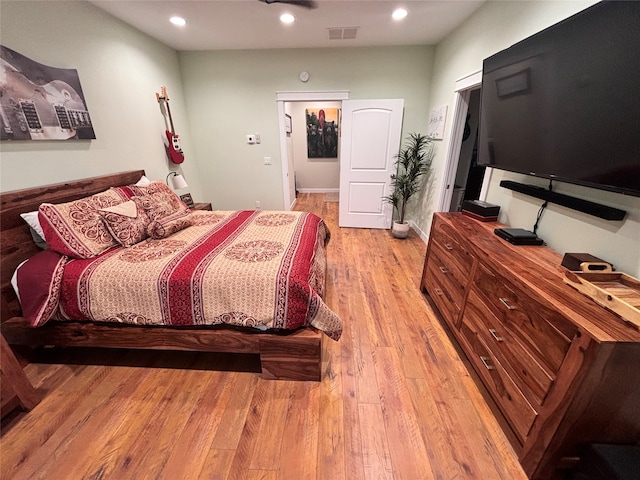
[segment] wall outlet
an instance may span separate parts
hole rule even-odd
[[[271,157],[264,157],[264,165],[270,165],[272,164],[272,160]]]
[[[261,207],[261,202],[259,201],[255,201],[255,207],[256,209],[260,209]]]

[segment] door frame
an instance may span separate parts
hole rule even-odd
[[[454,91],[452,127],[447,147],[445,165],[440,188],[440,196],[436,211],[449,211],[452,198],[453,190],[459,159],[469,102],[472,91],[480,88],[482,77],[482,70],[479,70],[457,80],[455,86]],[[487,167],[485,174],[480,194],[480,200],[486,200],[488,188],[490,181],[492,169]]]
[[[283,210],[291,210],[295,200],[290,198],[289,185],[288,147],[286,134],[285,119],[285,102],[304,102],[327,101],[340,101],[349,99],[350,92],[346,90],[338,91],[282,91],[276,92],[280,146],[280,152],[282,175],[283,199]]]

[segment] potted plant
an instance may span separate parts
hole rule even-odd
[[[435,152],[431,137],[422,135],[418,133],[410,133],[405,145],[396,157],[397,173],[391,176],[391,185],[394,191],[383,199],[387,202],[392,204],[397,211],[399,216],[398,221],[393,221],[392,234],[395,238],[404,238],[408,237],[409,225],[405,221],[406,206],[409,199],[420,190],[422,183],[422,177],[429,171]]]

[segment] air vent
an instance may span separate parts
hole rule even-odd
[[[356,38],[359,27],[335,27],[333,28],[328,28],[329,36],[329,40],[350,40]]]

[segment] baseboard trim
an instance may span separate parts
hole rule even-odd
[[[339,188],[297,188],[297,192],[302,193],[332,193],[339,192]]]
[[[415,231],[423,241],[426,244],[428,244],[428,237],[418,226],[414,221],[408,221],[409,225],[411,229]]]

